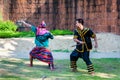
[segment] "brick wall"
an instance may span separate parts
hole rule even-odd
[[[3,0],[0,0],[0,20],[3,20],[3,12],[2,14],[3,10],[3,4],[2,6]]]
[[[7,7],[5,11],[5,12],[9,11],[9,16],[7,13],[7,16],[5,14],[4,18],[7,19],[9,19],[5,17],[10,17],[8,18],[11,20],[16,21],[22,19],[26,19],[30,22],[37,26],[41,21],[42,20],[44,19],[47,23],[49,29],[68,29],[73,30],[74,28],[74,20],[77,18],[83,18],[85,21],[85,26],[92,28],[95,32],[110,32],[118,34],[120,34],[120,0],[11,0],[12,2],[9,2],[9,5],[10,6],[3,5]],[[4,2],[7,1],[7,0],[4,0]]]
[[[9,6],[10,0],[0,0],[0,9],[1,13],[0,11],[1,16],[1,20],[8,20],[9,18],[9,12],[10,4]]]

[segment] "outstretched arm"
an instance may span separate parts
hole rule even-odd
[[[22,20],[23,21],[19,21],[22,22],[25,26],[29,27],[33,26],[31,24],[27,23],[26,22]]]

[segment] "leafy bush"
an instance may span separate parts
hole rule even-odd
[[[0,38],[8,38],[17,37],[15,38],[20,37],[34,37],[35,36],[33,32],[32,31],[26,32],[19,32],[7,31],[0,31]]]
[[[17,28],[18,27],[14,24],[15,23],[9,20],[7,21],[0,21],[0,31],[11,31],[15,32]]]
[[[74,33],[72,31],[68,30],[51,30],[51,33],[54,35],[72,35]]]
[[[18,35],[19,33],[11,31],[0,31],[0,38],[9,38],[14,37],[18,37]]]
[[[19,32],[15,31],[17,32],[9,31],[0,31],[0,38],[6,38],[19,37],[34,37],[35,36],[34,32],[30,31]],[[66,30],[51,30],[50,32],[54,35],[72,35],[74,33],[72,31]]]
[[[16,31],[17,27],[12,21],[5,21],[7,22],[3,21],[0,21],[0,38],[6,38],[19,37],[33,37],[36,35],[31,31],[26,31],[22,32],[24,31],[20,32]],[[54,35],[71,35],[74,33],[72,31],[68,30],[51,30],[50,32]]]

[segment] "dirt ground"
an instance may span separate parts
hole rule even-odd
[[[1,37],[0,42],[0,57],[13,57],[24,58],[28,58],[29,53],[34,46],[35,46],[34,43],[34,37],[30,38],[10,38],[2,39]],[[93,48],[92,53],[100,53],[98,54],[92,54],[91,57],[96,58],[112,57],[116,57],[119,58],[120,56],[120,35],[116,35],[112,33],[97,33],[98,47],[97,49]],[[71,35],[66,35],[64,36],[54,36],[54,39],[49,41],[50,46],[49,47],[49,48],[51,51],[55,50],[62,51],[60,52],[53,52],[53,56],[54,55],[56,59],[64,59],[69,58],[69,56],[72,50],[74,50],[74,48],[76,48],[71,46],[76,44],[75,43],[72,38],[74,37]],[[69,52],[63,52],[64,51],[71,51]],[[93,41],[93,45],[94,45],[94,41],[92,40]],[[66,54],[67,53],[69,54]]]
[[[98,48],[97,49],[98,52],[120,52],[120,35],[116,35],[111,33],[97,33]],[[72,47],[70,46],[75,45],[75,43],[72,38],[74,37],[72,36],[67,36],[69,35],[65,36],[56,36],[54,40],[50,40],[50,49],[53,50],[60,50],[58,49],[65,50],[72,50],[76,47]],[[92,40],[94,46],[94,41],[92,38]],[[93,50],[96,50],[94,48],[93,46]]]

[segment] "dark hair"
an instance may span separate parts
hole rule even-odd
[[[84,23],[83,19],[80,18],[75,20],[77,21],[83,25]]]

